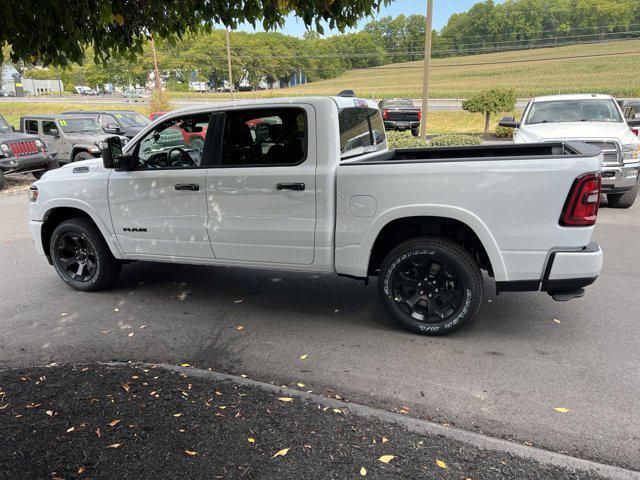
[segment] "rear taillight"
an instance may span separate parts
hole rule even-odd
[[[636,136],[640,136],[640,129],[638,128],[631,128],[632,133],[636,135]]]
[[[601,179],[599,174],[587,174],[575,180],[567,198],[562,215],[560,220],[560,224],[566,226],[590,226],[595,224],[597,216],[599,205],[601,186]]]
[[[388,112],[389,114],[388,110],[384,109],[383,112],[383,119],[386,120],[388,119]]]
[[[421,110],[418,110],[418,121],[422,120],[421,119],[421,115],[422,116]]]

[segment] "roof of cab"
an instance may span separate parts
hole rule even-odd
[[[610,95],[602,94],[597,94],[564,94],[543,96],[533,97],[532,102],[550,101],[571,100],[582,100],[595,99],[610,100],[614,98]]]
[[[25,115],[21,116],[21,119],[71,119],[73,118],[80,119],[87,118],[80,114],[49,114],[51,115],[43,114],[37,114],[35,115]]]

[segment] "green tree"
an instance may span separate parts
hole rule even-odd
[[[467,111],[474,113],[483,113],[485,116],[485,126],[484,133],[489,133],[490,117],[492,113],[508,112],[514,110],[516,99],[515,94],[513,90],[497,89],[492,89],[480,92],[467,99],[463,103],[462,108]]]
[[[292,0],[217,1],[203,0],[180,1],[152,0],[131,3],[114,0],[98,0],[91,2],[70,2],[66,0],[22,0],[18,2],[0,1],[0,45],[11,44],[11,61],[26,60],[32,63],[38,61],[45,65],[63,65],[82,62],[87,45],[92,46],[96,60],[103,60],[110,57],[135,56],[143,53],[143,47],[149,37],[174,42],[191,32],[209,31],[218,23],[235,29],[242,22],[253,24],[260,22],[265,29],[283,26],[287,15],[294,14],[308,26],[314,26],[322,34],[324,22],[340,30],[355,26],[362,17],[373,15],[383,5],[389,4],[392,0],[360,0],[356,2]]]

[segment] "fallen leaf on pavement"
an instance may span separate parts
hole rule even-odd
[[[280,397],[277,399],[283,402],[292,402],[293,400],[293,398],[289,397]]]
[[[245,328],[241,325],[240,325],[236,327],[236,330],[240,331],[244,329]]]
[[[189,456],[194,456],[198,455],[198,453],[194,451],[185,450],[185,454]]]
[[[178,294],[177,295],[177,299],[181,301],[183,301],[187,296],[187,292],[185,291],[186,292],[182,292]]]
[[[447,466],[445,462],[441,460],[437,459],[436,460],[436,465],[441,468],[446,469],[447,469]]]
[[[107,424],[112,427],[118,424],[119,422],[120,424],[120,420],[119,419],[115,419],[113,420]]]
[[[110,445],[109,445],[105,448],[109,448],[114,449],[119,448],[120,445],[121,447],[121,443],[115,443]]]
[[[101,433],[99,428],[98,427],[95,431],[96,436],[99,438],[101,437]]]
[[[279,457],[279,456],[283,457],[284,456],[288,453],[289,449],[290,448],[286,448],[281,450],[280,450],[273,455],[272,458]]]
[[[86,468],[82,466],[78,469],[77,473],[80,474],[84,473],[86,469],[84,469]]]
[[[7,408],[10,404],[11,403],[7,403],[3,405],[0,405],[0,410],[3,410]]]
[[[566,413],[570,411],[568,408],[562,407],[556,407],[553,409],[557,412],[562,413]]]
[[[367,471],[365,467],[361,467],[360,471],[360,475],[362,476],[366,476],[367,475]]]
[[[305,386],[305,384],[300,382],[296,384],[298,385],[297,386],[300,388],[304,388]]]
[[[305,354],[301,356],[300,355],[300,360],[305,360],[308,356],[309,355]]]
[[[333,412],[337,414],[341,414],[344,412],[341,409],[335,408],[334,407]]]
[[[396,457],[393,455],[382,455],[378,460],[386,464],[388,463]]]
[[[186,363],[183,363],[179,366],[186,367],[190,367],[190,364]]]
[[[248,440],[248,442],[253,444],[254,442],[255,444],[255,439],[251,437],[250,437],[246,440]]]
[[[130,388],[129,384],[128,383],[124,383],[123,385],[122,383],[122,388],[127,392],[129,392]]]
[[[131,331],[128,335],[128,337],[133,337],[134,335],[133,331],[132,333]]]
[[[45,413],[49,416],[52,417],[54,414],[55,413],[51,410],[47,410]]]
[[[383,444],[388,442],[389,441],[388,438],[387,438],[383,436],[381,440]]]
[[[112,331],[109,329],[103,329],[99,332],[104,335],[111,333],[110,332]]]
[[[241,299],[236,300],[234,303],[239,304],[243,302],[245,300]]]
[[[554,318],[553,321],[558,324],[561,324],[561,321],[559,320]]]
[[[71,426],[73,427],[71,427],[65,431],[68,433],[70,433],[74,431],[75,429],[75,427]]]

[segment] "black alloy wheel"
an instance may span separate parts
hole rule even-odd
[[[84,235],[74,232],[69,232],[58,237],[56,244],[56,261],[59,268],[62,273],[75,282],[84,283],[91,281],[97,272],[98,268],[98,262],[95,250],[88,239]]]

